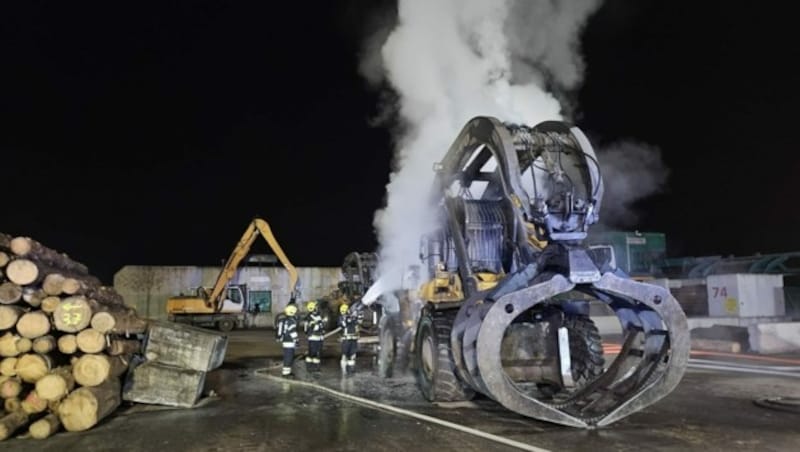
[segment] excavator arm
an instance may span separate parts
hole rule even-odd
[[[253,243],[260,234],[264,238],[281,263],[288,270],[290,277],[290,303],[294,303],[297,293],[298,272],[280,246],[266,221],[260,218],[255,218],[249,225],[233,250],[206,299],[208,304],[213,308],[215,312],[220,310],[222,303],[220,303],[221,297],[228,283],[234,276],[242,260],[248,254]]]

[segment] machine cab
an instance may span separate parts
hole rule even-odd
[[[226,289],[225,294],[223,297],[220,313],[234,313],[247,311],[246,310],[247,303],[245,303],[246,299],[246,288],[242,285],[229,285]]]

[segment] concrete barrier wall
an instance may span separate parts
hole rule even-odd
[[[140,316],[153,319],[166,319],[166,299],[180,293],[190,294],[192,289],[200,286],[211,287],[221,271],[220,267],[174,266],[125,266],[115,274],[113,286],[124,297],[126,304],[135,308]],[[268,277],[272,293],[272,314],[280,312],[290,300],[289,273],[283,267],[242,267],[231,283],[246,283],[248,279],[255,276]],[[301,301],[323,296],[334,290],[342,279],[340,267],[298,267],[301,295]]]

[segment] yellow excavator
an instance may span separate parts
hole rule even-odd
[[[229,331],[236,327],[244,327],[247,323],[247,316],[252,313],[259,297],[269,292],[270,287],[259,287],[258,280],[249,287],[245,284],[230,284],[241,262],[248,254],[253,243],[259,235],[265,239],[273,252],[289,273],[290,303],[294,303],[298,295],[298,273],[278,243],[266,221],[257,217],[251,222],[234,248],[211,290],[200,286],[194,295],[181,295],[168,298],[166,306],[169,321],[201,326],[213,326],[222,331]]]

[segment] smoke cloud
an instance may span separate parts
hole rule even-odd
[[[433,179],[433,164],[440,160],[465,123],[474,116],[494,116],[501,120],[534,125],[542,121],[567,119],[564,108],[553,92],[577,88],[582,80],[583,66],[578,47],[579,34],[588,17],[600,5],[598,0],[531,1],[521,0],[399,0],[396,18],[379,17],[378,21],[392,24],[392,29],[383,28],[366,38],[359,70],[368,81],[379,86],[389,86],[395,94],[396,103],[388,106],[400,123],[393,173],[387,186],[386,207],[376,213],[374,224],[380,241],[380,267],[382,291],[398,288],[403,278],[403,269],[418,262],[420,236],[434,225],[432,208],[425,208]]]
[[[661,151],[657,147],[643,143],[628,141],[622,141],[598,150],[598,155],[605,189],[601,208],[600,221],[602,225],[609,227],[625,227],[633,225],[640,219],[635,207],[635,202],[659,192],[665,188],[669,173],[661,157]]]

